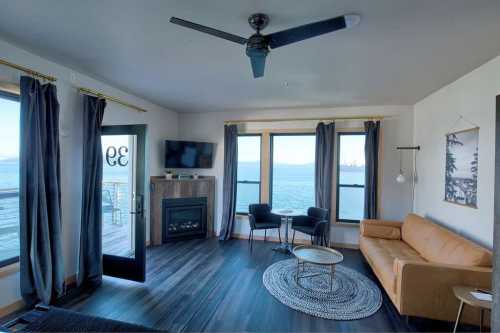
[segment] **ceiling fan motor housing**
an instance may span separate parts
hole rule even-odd
[[[258,33],[253,35],[248,39],[247,46],[247,56],[250,53],[258,52],[267,54],[269,52],[268,39],[264,36]]]
[[[251,27],[258,32],[266,28],[269,23],[269,16],[265,14],[261,13],[255,13],[257,14],[253,14],[248,18],[248,22]]]

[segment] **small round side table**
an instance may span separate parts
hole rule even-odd
[[[295,209],[278,209],[271,212],[282,217],[281,218],[285,223],[285,240],[272,250],[283,253],[288,254],[292,253],[292,246],[289,242],[288,232],[289,230],[289,226],[293,221],[293,217],[298,216],[303,214],[303,212]]]
[[[480,300],[474,297],[470,292],[478,292],[477,288],[464,286],[456,286],[452,288],[455,295],[459,300],[460,304],[453,332],[455,333],[459,324],[465,303],[469,306],[475,307],[480,309],[480,332],[482,332],[483,326],[484,310],[492,310],[492,302]]]

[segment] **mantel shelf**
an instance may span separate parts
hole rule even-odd
[[[151,183],[164,182],[189,182],[208,181],[214,181],[216,177],[212,176],[201,176],[197,179],[192,178],[190,179],[167,179],[163,176],[154,176],[152,177],[151,178]]]

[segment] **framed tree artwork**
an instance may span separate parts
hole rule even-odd
[[[477,190],[478,168],[478,150],[479,128],[478,127],[470,129],[446,134],[446,155],[445,178],[445,201],[473,208],[477,208]]]

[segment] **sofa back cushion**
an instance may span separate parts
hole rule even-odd
[[[405,219],[402,228],[402,240],[408,244],[413,248],[425,259],[431,262],[443,264],[470,266],[477,266],[492,267],[492,253],[488,250],[426,219],[414,214],[409,214]]]

